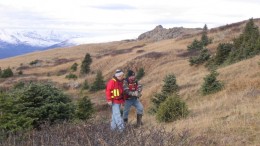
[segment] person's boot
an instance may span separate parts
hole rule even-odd
[[[136,126],[137,128],[141,126],[142,124],[142,114],[137,114],[137,121]]]
[[[128,118],[124,119],[122,120],[124,120],[124,124],[127,124],[128,122]]]

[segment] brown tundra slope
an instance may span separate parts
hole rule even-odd
[[[204,80],[203,79],[209,72],[203,65],[194,67],[189,65],[187,50],[187,46],[196,38],[200,39],[200,31],[174,38],[157,41],[147,39],[118,41],[106,43],[94,44],[88,44],[67,48],[59,48],[41,52],[37,52],[21,56],[0,60],[0,67],[3,69],[9,67],[13,70],[16,76],[6,79],[0,79],[0,85],[3,89],[8,88],[19,81],[32,81],[53,82],[58,86],[63,89],[75,99],[82,95],[88,95],[96,105],[105,105],[105,99],[104,90],[93,94],[86,91],[82,92],[76,87],[86,81],[92,83],[98,70],[102,71],[105,81],[109,80],[117,68],[125,70],[130,69],[136,70],[142,67],[145,71],[145,75],[140,82],[144,85],[143,94],[141,100],[145,108],[144,122],[146,126],[159,124],[155,120],[154,116],[147,114],[150,104],[150,100],[156,92],[159,92],[163,84],[163,79],[167,74],[174,73],[177,79],[177,83],[180,87],[180,97],[187,103],[190,113],[187,118],[163,125],[169,128],[174,128],[180,131],[187,129],[190,130],[193,136],[203,136],[214,141],[218,141],[224,145],[228,144],[237,145],[255,145],[260,144],[260,55],[253,58],[220,68],[216,71],[219,73],[218,79],[225,83],[225,88],[221,92],[206,96],[202,96],[200,92],[200,88]],[[210,29],[208,33],[209,37],[213,38],[213,44],[207,46],[213,55],[219,42],[229,42],[240,34],[244,27],[246,22],[244,21]],[[86,53],[90,54],[93,60],[91,67],[91,74],[84,76],[79,76],[79,69],[82,61]],[[69,74],[71,65],[75,62],[79,64],[78,69],[75,74],[80,77],[76,80],[69,80],[64,77]],[[39,60],[36,65],[30,65],[31,61]],[[254,23],[260,26],[260,20],[256,19]],[[23,75],[17,75],[18,70],[22,70]],[[131,117],[134,121],[134,112],[132,112]]]

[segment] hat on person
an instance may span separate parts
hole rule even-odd
[[[135,76],[135,72],[131,70],[128,70],[128,74],[127,75],[128,77],[133,76]]]
[[[122,70],[118,69],[117,68],[115,75],[117,77],[118,77],[124,74]]]

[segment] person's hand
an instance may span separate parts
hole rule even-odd
[[[138,97],[139,93],[138,91],[134,91],[133,93],[132,91],[132,96],[134,96]]]
[[[108,101],[107,104],[110,106],[112,106],[112,101]]]
[[[139,91],[137,92],[142,92],[142,85],[138,85],[137,90]]]
[[[140,98],[142,95],[139,91],[138,93],[138,96],[136,97]]]

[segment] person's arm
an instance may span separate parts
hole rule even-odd
[[[113,89],[113,82],[111,80],[107,83],[106,90],[106,99],[108,104],[111,103],[112,103],[111,92]]]

